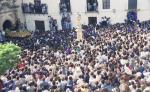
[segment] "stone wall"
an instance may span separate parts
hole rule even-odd
[[[6,20],[10,21],[12,25],[12,27],[14,27],[16,22],[17,17],[18,13],[17,15],[17,10],[18,6],[14,3],[17,3],[12,1],[14,0],[1,0],[0,3],[0,30],[3,30],[3,25]],[[19,0],[15,0],[17,1]]]
[[[15,12],[10,11],[9,12],[1,13],[0,16],[0,30],[3,30],[3,25],[6,20],[9,20],[12,24],[13,25],[15,26],[16,21],[16,17],[14,13]],[[13,26],[12,25],[12,27],[13,27]]]

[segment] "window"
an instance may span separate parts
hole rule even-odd
[[[103,0],[103,9],[110,9],[110,0]]]
[[[23,3],[22,5],[22,9],[23,13],[37,14],[47,14],[48,12],[48,8],[47,4],[43,4],[42,5],[41,0],[34,0],[34,4],[32,3]]]
[[[137,0],[128,0],[128,7],[129,11],[131,9],[137,9]]]

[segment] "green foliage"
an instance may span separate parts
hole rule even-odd
[[[3,74],[6,70],[10,69],[16,65],[19,59],[19,55],[21,54],[21,48],[20,47],[15,45],[11,43],[6,43],[8,44],[0,44],[0,74]]]

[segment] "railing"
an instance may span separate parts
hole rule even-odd
[[[71,15],[70,17],[71,11],[70,0],[65,0],[67,1],[61,1],[59,4],[60,12],[62,17],[61,21],[61,25],[63,30],[71,30],[72,27],[70,26],[72,26],[71,21]]]
[[[87,3],[87,12],[98,12],[98,4],[96,3]]]
[[[59,4],[60,12],[61,13],[62,13],[66,12],[71,13],[71,9],[70,4],[62,3]]]
[[[69,13],[66,13],[62,15],[61,23],[63,31],[64,30],[71,30],[72,26],[71,28],[72,24],[71,21],[71,17]]]
[[[22,9],[23,13],[34,14],[48,14],[48,6],[45,4],[38,5],[32,4],[31,3],[27,4],[23,3],[25,4],[22,4]]]

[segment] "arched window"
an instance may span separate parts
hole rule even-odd
[[[3,30],[10,29],[8,30],[12,29],[12,22],[10,20],[6,20],[3,24]]]
[[[103,0],[103,9],[110,9],[110,0]]]

